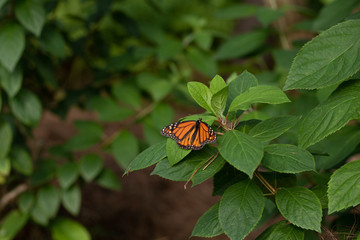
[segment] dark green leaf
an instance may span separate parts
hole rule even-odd
[[[225,233],[232,239],[244,239],[254,228],[261,218],[264,207],[264,199],[262,191],[250,180],[246,180],[241,182],[240,182],[233,185],[226,190],[220,202],[219,211],[219,218],[221,226]]]
[[[258,19],[262,24],[262,25],[266,27],[267,26],[271,23],[275,21],[284,15],[284,11],[280,9],[276,9],[265,7],[260,7],[256,13],[257,20]]]
[[[282,188],[277,191],[275,197],[276,203],[279,210],[284,217],[291,223],[302,228],[316,231],[321,233],[321,224],[322,212],[321,205],[320,201],[315,194],[308,189],[304,187],[294,187],[290,188]]]
[[[118,164],[124,169],[128,167],[130,162],[138,155],[139,151],[138,141],[137,139],[131,132],[124,130],[118,135],[114,141],[111,146],[111,151],[113,154]]]
[[[355,73],[360,70],[360,61],[357,61],[358,54],[360,51],[360,41],[359,37],[360,31],[360,20],[350,20],[339,24],[323,32],[309,42],[302,48],[293,62],[286,82],[283,90],[296,89],[313,89],[326,87],[344,81]]]
[[[0,238],[5,240],[9,240],[14,238],[19,231],[23,228],[28,220],[28,215],[22,213],[17,210],[14,210],[9,213],[2,219],[2,223],[0,229]]]
[[[60,204],[60,198],[59,193],[57,188],[52,185],[47,185],[47,186],[40,188],[38,192],[37,193],[37,200],[36,198],[37,203],[41,209],[42,212],[49,218],[55,217],[58,211]]]
[[[189,93],[198,104],[202,107],[208,111],[213,113],[214,112],[211,107],[211,102],[212,94],[209,88],[203,84],[199,82],[189,82],[187,85]]]
[[[11,150],[10,154],[9,158],[10,157],[12,167],[17,171],[25,175],[31,175],[33,171],[33,166],[32,159],[28,152],[24,149],[19,147],[13,147]]]
[[[107,121],[111,122],[124,120],[134,114],[135,113],[131,110],[124,107],[119,106],[115,101],[110,98],[106,97],[98,96],[90,99],[90,104],[91,108],[99,113],[99,119],[102,121]]]
[[[173,86],[171,82],[168,80],[162,79],[157,76],[147,73],[142,73],[137,76],[137,82],[139,86],[140,87],[149,93],[156,102],[158,102],[166,96],[171,91]]]
[[[240,3],[242,4],[231,5],[225,8],[221,8],[215,13],[215,17],[217,18],[224,19],[239,19],[249,17],[255,15],[255,14],[259,8],[259,6],[255,5],[246,4]]]
[[[217,202],[199,218],[192,232],[191,236],[206,237],[214,237],[223,233],[223,231],[220,225],[219,219],[218,216],[220,202]]]
[[[60,186],[65,189],[69,188],[77,179],[79,174],[79,172],[77,164],[72,162],[68,162],[61,166],[58,171],[58,178]]]
[[[12,72],[19,60],[24,50],[25,46],[25,34],[22,28],[18,24],[12,23],[4,25],[0,28],[0,62],[8,71]]]
[[[226,163],[225,163],[224,167],[218,172],[214,175],[213,182],[214,186],[212,196],[219,195],[223,195],[223,194],[227,188],[236,183],[242,181],[249,178],[248,177],[245,173],[239,171],[230,165]]]
[[[192,150],[190,149],[184,149],[180,148],[174,140],[169,138],[168,140],[167,138],[166,148],[166,152],[167,158],[169,162],[172,166],[179,162],[187,156]]]
[[[40,36],[41,31],[45,22],[45,12],[41,4],[41,2],[33,0],[21,0],[16,2],[15,9],[15,14],[20,23],[28,30],[33,33],[37,36]]]
[[[115,83],[117,84],[112,85],[112,93],[114,97],[121,102],[129,105],[137,109],[141,108],[141,95],[139,89],[131,85],[121,84]]]
[[[236,168],[244,172],[252,178],[253,173],[260,163],[263,156],[263,150],[264,148],[263,143],[250,136],[236,130],[232,130],[226,132],[224,136],[219,143],[219,149],[220,153],[224,158],[227,161]]]
[[[55,240],[91,240],[91,236],[90,234],[85,227],[78,222],[77,222],[73,220],[62,218],[58,218],[53,222],[51,226],[51,230],[52,238]]]
[[[30,212],[35,202],[35,197],[34,193],[28,191],[21,194],[18,200],[18,205],[21,212],[25,214]]]
[[[201,73],[205,75],[206,76],[211,76],[215,75],[217,71],[217,67],[216,62],[213,56],[198,49],[193,47],[191,47],[190,49],[189,47],[187,54],[187,58],[192,66]]]
[[[120,190],[121,186],[118,179],[116,175],[112,170],[108,169],[103,169],[103,170],[96,180],[97,184],[98,184],[103,187],[115,191]]]
[[[26,125],[33,126],[35,126],[40,120],[42,113],[42,107],[41,103],[39,99],[36,95],[29,91],[24,89],[22,89],[15,97],[10,99],[9,102],[12,113],[16,116],[16,118]]]
[[[315,162],[313,156],[306,150],[300,148],[296,146],[287,144],[274,144],[265,146],[265,153],[262,162],[263,165],[268,168],[275,171],[285,173],[297,173],[307,171],[315,171]]]
[[[5,121],[1,119],[0,120],[0,140],[1,138],[0,145],[0,159],[2,159],[7,156],[8,152],[9,152],[13,137],[13,133],[10,125]]]
[[[62,189],[62,193],[61,196],[62,200],[62,204],[67,211],[76,216],[79,213],[81,204],[81,191],[79,187],[80,186],[75,185],[68,189]]]
[[[258,85],[258,81],[254,75],[246,70],[234,79],[232,80],[228,83],[229,87],[229,92],[228,105],[238,96],[243,93],[247,91],[250,87],[254,87]]]
[[[65,58],[66,54],[66,44],[64,38],[57,28],[46,28],[41,35],[41,45],[43,49],[48,52],[61,59]]]
[[[19,91],[21,87],[23,78],[22,71],[18,68],[16,68],[13,72],[9,72],[7,69],[0,66],[0,83],[1,87],[5,90],[9,97],[14,97]]]
[[[277,223],[276,223],[270,227],[257,238],[255,239],[258,240],[277,240],[281,239],[288,240],[304,240],[304,230],[297,227],[291,224],[286,223],[286,221],[281,221]]]
[[[41,160],[36,162],[35,170],[31,178],[30,182],[32,186],[36,186],[48,181],[52,179],[55,175],[56,171],[56,166],[57,168],[55,161],[48,159],[44,160]]]
[[[80,165],[79,167],[80,173],[84,179],[88,182],[92,181],[101,171],[103,164],[102,158],[98,155],[93,154],[89,154],[83,156],[80,161]]]
[[[360,178],[359,172],[360,170],[360,160],[355,160],[357,161],[350,162],[344,165],[333,173],[330,180],[328,185],[329,187],[328,191],[329,205],[329,214],[350,207],[358,205],[360,202],[360,188],[359,190]]]
[[[77,121],[76,120],[75,125],[78,131],[78,133],[65,144],[65,149],[72,151],[73,150],[77,150],[86,149],[94,145],[100,141],[102,137],[103,133],[103,127],[99,124],[94,122],[88,121]]]
[[[159,131],[165,127],[167,125],[168,125],[173,122],[174,116],[174,111],[169,104],[159,103],[153,110],[151,113],[151,119],[153,124],[157,129]]]

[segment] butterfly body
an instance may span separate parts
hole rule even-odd
[[[166,127],[162,129],[161,134],[165,136],[169,137],[175,140],[180,148],[198,150],[204,147],[205,144],[210,143],[215,143],[216,139],[216,135],[209,125],[202,121],[201,118],[197,120],[185,121],[173,123]]]

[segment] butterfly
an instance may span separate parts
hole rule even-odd
[[[210,143],[215,143],[216,139],[216,135],[209,125],[204,122],[203,123],[201,117],[197,120],[183,121],[170,124],[161,130],[161,134],[167,137],[169,137],[175,140],[180,148],[198,150],[204,147],[205,144]]]

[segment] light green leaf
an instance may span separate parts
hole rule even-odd
[[[211,55],[196,48],[192,47],[189,47],[187,53],[187,58],[190,64],[198,71],[206,76],[211,76],[215,75],[217,71],[217,67],[216,62],[212,55]]]
[[[67,189],[68,188],[77,180],[79,173],[78,167],[76,163],[72,162],[67,162],[59,168],[58,173],[58,178],[61,188]]]
[[[189,93],[198,104],[202,107],[208,111],[213,113],[214,112],[211,107],[211,102],[212,94],[208,87],[203,84],[199,82],[189,82],[187,85]]]
[[[268,168],[275,171],[285,173],[297,173],[307,171],[315,171],[315,162],[313,157],[308,151],[289,144],[274,144],[265,146],[265,153],[262,162],[263,165]]]
[[[14,97],[19,91],[21,87],[23,78],[22,72],[20,68],[16,68],[13,72],[9,72],[5,67],[0,66],[0,82],[1,88],[3,88],[6,92],[10,98]]]
[[[60,197],[58,191],[58,189],[52,185],[48,185],[46,186],[41,188],[37,193],[37,200],[36,198],[37,203],[41,209],[42,212],[49,218],[55,217],[58,211],[60,204]]]
[[[229,108],[229,113],[230,111],[241,110],[246,110],[250,108],[251,104],[258,103],[279,104],[283,103],[290,102],[290,101],[287,97],[284,92],[283,92],[278,88],[274,86],[264,85],[260,85],[258,86],[252,87],[248,90],[235,98],[231,104]]]
[[[281,221],[274,224],[261,234],[256,240],[277,240],[281,239],[288,240],[304,240],[304,230],[286,222],[287,221]]]
[[[90,105],[91,109],[92,109],[99,113],[99,119],[102,121],[111,122],[124,120],[134,114],[134,111],[124,107],[119,106],[113,99],[107,97],[97,96],[90,99]]]
[[[360,177],[359,173],[360,169],[360,160],[355,160],[357,161],[350,162],[344,165],[333,173],[328,184],[329,188],[328,187],[329,209],[329,214],[350,207],[358,205],[360,202]]]
[[[223,113],[225,109],[228,95],[229,93],[228,87],[226,87],[224,88],[213,95],[211,99],[211,106],[214,111],[215,115],[219,117],[223,116]]]
[[[84,226],[77,222],[73,220],[62,218],[58,218],[52,223],[51,227],[51,231],[52,237],[55,240],[91,240],[91,238],[90,234]]]
[[[8,152],[9,152],[10,148],[13,138],[13,133],[11,127],[9,123],[1,119],[0,120],[0,140],[1,138],[0,145],[0,159],[2,159],[7,156]]]
[[[22,213],[17,210],[13,210],[7,214],[2,221],[2,223],[0,227],[0,239],[3,240],[8,240],[13,239],[20,230],[24,227],[28,220],[28,215]]]
[[[227,86],[224,80],[221,76],[217,75],[210,81],[210,85],[209,88],[212,94],[215,94],[224,88],[227,87]]]
[[[18,201],[18,205],[21,212],[25,214],[30,212],[31,208],[32,209],[35,202],[35,197],[34,193],[27,191],[23,193],[22,193],[19,198]]]
[[[38,97],[33,93],[27,90],[23,89],[13,98],[9,99],[9,102],[12,113],[16,116],[16,118],[26,125],[33,126],[35,126],[40,120],[42,113],[42,106],[40,101]]]
[[[31,175],[33,171],[33,166],[32,159],[30,155],[25,149],[19,147],[13,146],[15,147],[12,147],[9,158],[10,158],[11,162],[11,166],[18,172],[28,176],[29,175]]]
[[[202,215],[198,220],[192,232],[191,236],[206,237],[214,237],[219,235],[223,233],[224,232],[221,227],[220,224],[218,215],[220,202],[218,202],[215,204]]]
[[[357,61],[358,55],[360,51],[360,38],[358,37],[360,33],[360,20],[348,20],[333,27],[321,33],[305,45],[299,52],[294,60],[289,74],[283,90],[298,89],[312,89],[325,87],[342,82],[360,70],[360,61]]]
[[[282,188],[277,191],[275,197],[276,203],[279,210],[284,217],[291,223],[302,228],[316,231],[321,233],[321,224],[322,212],[321,205],[320,201],[315,194],[308,189],[304,187],[294,187],[290,188]]]
[[[276,138],[287,131],[297,123],[300,118],[296,116],[284,116],[282,117],[275,117],[267,119],[261,122],[249,131],[249,135],[261,141],[267,142]]]
[[[24,50],[25,46],[25,34],[22,28],[17,24],[13,23],[9,23],[4,25],[0,28],[0,62],[8,71],[12,72],[19,60]]]
[[[246,180],[235,184],[228,188],[221,199],[219,209],[219,217],[220,223],[222,228],[226,234],[231,239],[244,239],[255,227],[261,218],[264,207],[264,198],[262,192],[257,185],[250,180]]]
[[[81,203],[81,191],[79,187],[80,186],[75,185],[67,189],[62,189],[62,193],[61,196],[62,200],[62,204],[66,210],[70,213],[75,216],[79,214]]]
[[[171,166],[172,166],[179,162],[187,156],[192,150],[190,149],[181,149],[173,139],[168,138],[167,140],[166,147],[166,152],[167,158]]]
[[[41,2],[33,0],[21,0],[16,2],[15,9],[15,14],[20,23],[28,30],[37,36],[40,36],[41,31],[45,22],[45,12],[41,4]]]
[[[119,134],[113,142],[111,146],[111,151],[120,167],[124,169],[128,167],[130,162],[136,157],[139,152],[139,144],[137,139],[131,132],[124,130]]]
[[[249,32],[241,34],[235,37],[233,37],[228,40],[222,45],[220,47],[217,51],[215,55],[216,59],[221,60],[236,58],[238,58],[250,53],[259,48],[263,45],[265,41],[267,36],[267,32],[263,30],[257,30],[255,31]]]
[[[130,163],[128,168],[125,172],[124,174],[126,174],[130,172],[148,167],[158,162],[166,157],[166,140],[161,142],[153,145],[148,148],[142,152]]]
[[[360,99],[360,86],[353,84],[342,89],[333,95],[324,103],[314,108],[304,117],[300,127],[299,136],[299,147],[305,148],[319,141],[343,127],[346,124],[353,119],[360,118],[360,107],[359,103]]]
[[[92,154],[87,154],[89,155],[85,155],[81,158],[79,168],[81,176],[88,182],[92,181],[101,171],[103,164],[102,158],[98,155]]]
[[[263,143],[254,138],[236,130],[232,130],[226,132],[221,140],[218,147],[220,153],[228,163],[241,171],[245,172],[252,179],[253,173],[260,163],[263,156],[263,150],[264,148]]]
[[[103,170],[96,180],[97,184],[98,184],[103,187],[111,190],[116,191],[120,190],[121,186],[118,179],[116,175],[112,170],[108,169],[103,169]]]

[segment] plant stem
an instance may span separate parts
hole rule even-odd
[[[264,186],[270,191],[272,195],[275,195],[276,191],[277,190],[273,187],[272,186],[264,177],[260,175],[260,173],[256,170],[254,173],[255,175]]]

